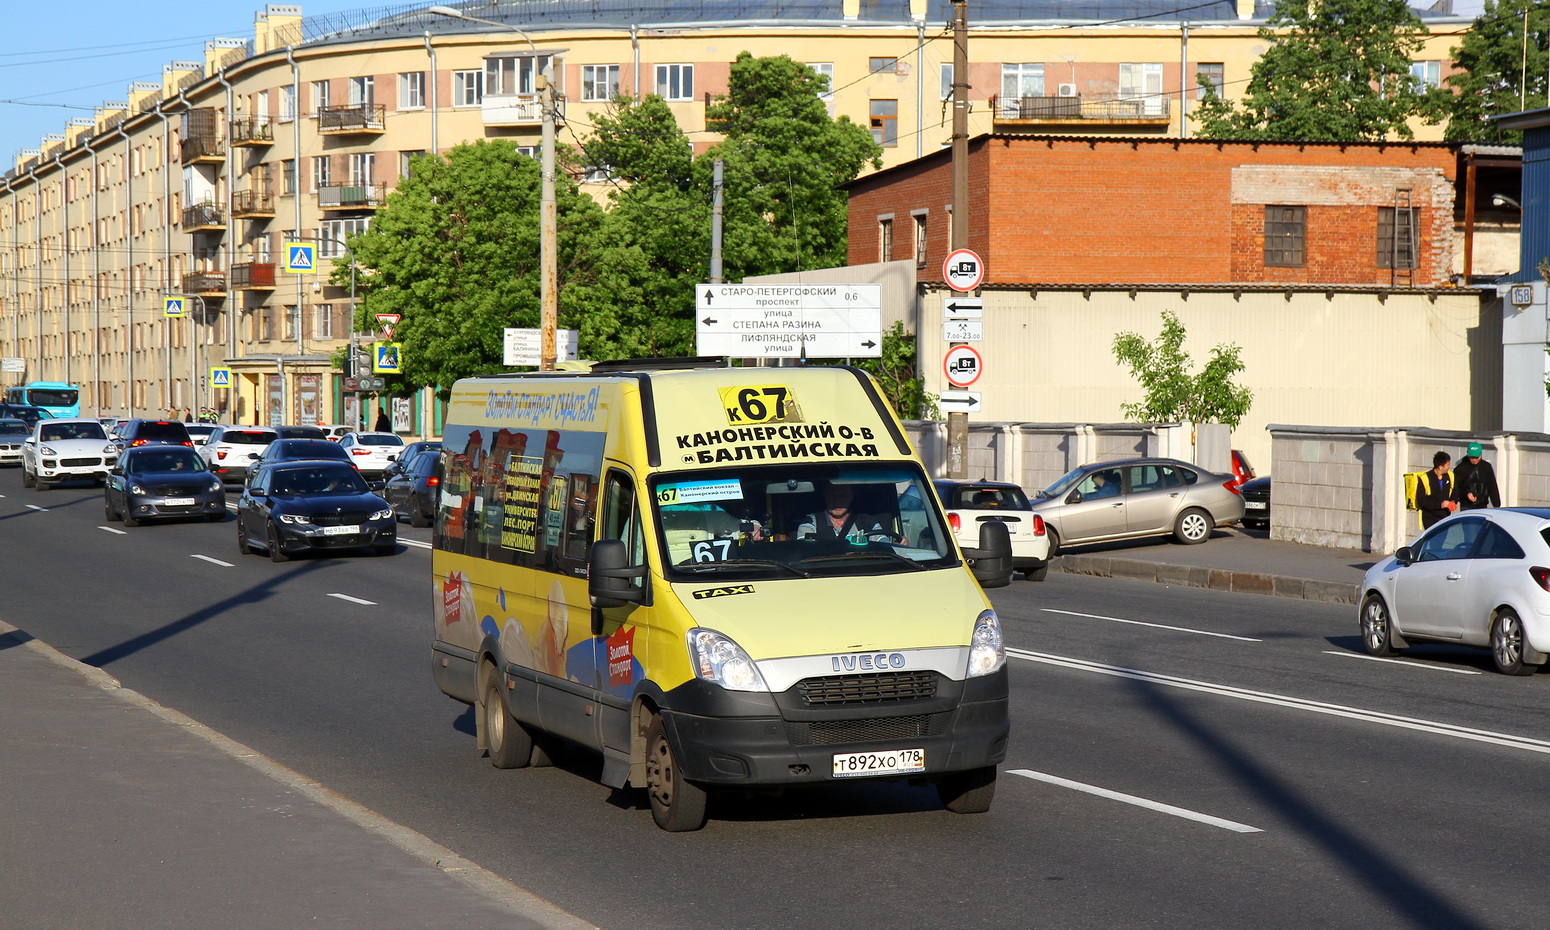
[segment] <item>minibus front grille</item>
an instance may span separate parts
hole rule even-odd
[[[805,705],[870,704],[931,698],[936,694],[937,674],[931,671],[910,671],[826,677],[804,679],[796,685]]]
[[[823,745],[908,739],[939,735],[945,731],[951,712],[851,720],[787,721],[785,727],[788,738],[793,745]]]

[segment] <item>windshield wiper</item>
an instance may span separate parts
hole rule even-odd
[[[807,558],[802,560],[805,563],[813,563],[862,559],[873,559],[880,558],[891,559],[902,563],[917,571],[924,571],[928,570],[924,565],[893,550],[868,550]]]
[[[730,559],[718,561],[693,563],[674,566],[675,570],[689,572],[701,572],[718,570],[723,567],[743,568],[754,567],[776,567],[800,577],[811,577],[810,573],[784,562],[767,559]]]

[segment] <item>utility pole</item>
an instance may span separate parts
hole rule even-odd
[[[951,248],[955,250],[968,247],[968,107],[967,0],[953,0],[954,22],[953,79],[953,117],[951,150],[952,184]],[[948,478],[967,479],[968,435],[967,412],[955,411],[947,414],[948,450]]]

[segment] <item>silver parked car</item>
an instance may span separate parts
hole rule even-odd
[[[1371,568],[1364,577],[1359,612],[1363,647],[1370,656],[1390,656],[1415,642],[1430,641],[1489,648],[1497,670],[1510,675],[1530,675],[1545,663],[1550,649],[1550,538],[1550,509],[1517,508],[1464,511],[1448,517],[1422,533],[1413,543]]]
[[[1072,470],[1036,496],[1031,509],[1043,518],[1050,537],[1050,555],[1060,546],[1171,534],[1182,543],[1194,544],[1206,541],[1216,526],[1241,520],[1246,510],[1234,476],[1211,473],[1189,463],[1160,457],[1088,464]]]

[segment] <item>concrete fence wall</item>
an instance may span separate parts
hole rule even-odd
[[[1496,474],[1504,506],[1550,506],[1550,436],[1537,433],[1469,433],[1418,428],[1363,429],[1281,425],[1271,424],[1272,463],[1271,537],[1309,544],[1387,553],[1409,542],[1419,530],[1419,513],[1405,509],[1404,474],[1428,470],[1435,451],[1447,451],[1456,467],[1469,443],[1479,441]]]

